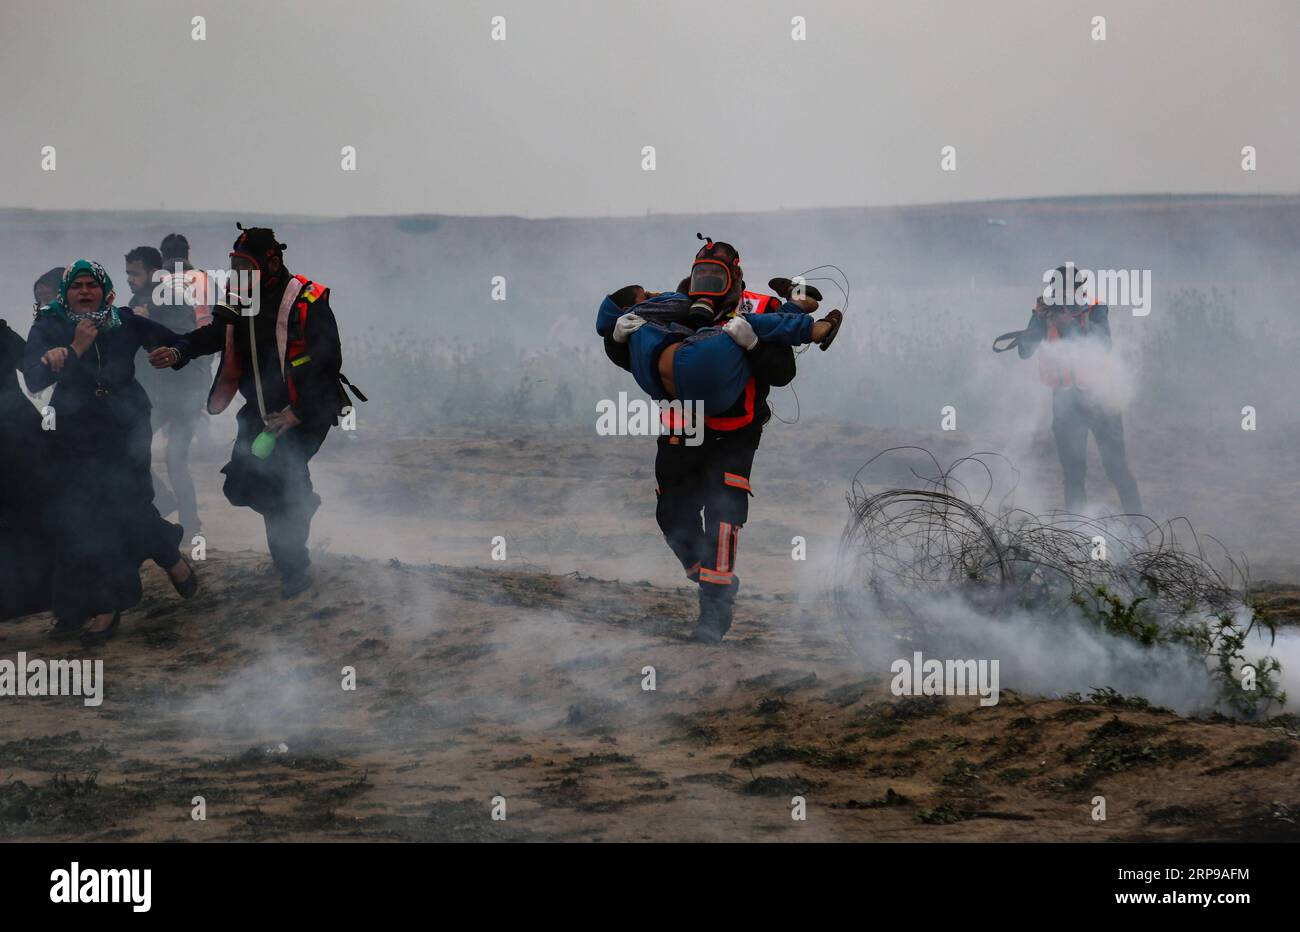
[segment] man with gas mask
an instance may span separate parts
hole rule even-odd
[[[1122,415],[1113,399],[1106,397],[1114,382],[1109,375],[1111,336],[1107,306],[1087,297],[1087,279],[1068,264],[1053,271],[1051,286],[1039,297],[1026,330],[1012,335],[1021,360],[1037,354],[1041,382],[1052,390],[1053,431],[1064,480],[1065,510],[1081,515],[1086,507],[1087,442],[1089,431],[1094,435],[1106,474],[1116,488],[1124,512],[1141,515],[1143,507],[1138,487],[1127,460]]]
[[[241,289],[252,282],[258,301],[247,291],[214,308],[211,322],[182,336],[173,348],[162,347],[149,355],[154,367],[184,365],[197,357],[221,352],[218,369],[208,395],[207,413],[221,414],[238,391],[246,402],[237,415],[238,430],[230,461],[223,469],[225,495],[232,505],[249,507],[263,516],[271,558],[281,577],[281,596],[287,599],[311,587],[310,558],[307,546],[311,520],[321,501],[312,486],[308,465],[348,403],[341,371],[341,346],[327,286],[289,272],[282,261],[285,244],[278,242],[272,229],[239,227],[240,231],[230,254],[232,272]]]
[[[739,530],[747,521],[752,462],[771,412],[766,402],[771,386],[786,386],[795,376],[794,346],[814,342],[827,350],[838,332],[843,317],[837,309],[818,322],[811,319],[821,297],[810,287],[795,288],[788,280],[774,279],[771,284],[787,300],[746,290],[738,252],[731,244],[707,240],[694,259],[691,274],[674,292],[656,294],[632,284],[604,298],[596,323],[610,360],[633,374],[639,386],[656,400],[698,401],[703,407],[703,441],[696,446],[684,442],[680,410],[663,410],[664,432],[659,436],[655,469],[658,495],[656,518],[668,544],[699,591],[699,616],[691,637],[699,642],[718,643],[730,628],[740,580],[735,572]]]

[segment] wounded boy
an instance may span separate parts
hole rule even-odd
[[[701,311],[712,315],[713,302],[701,299],[699,275],[692,275],[690,295],[681,292],[653,293],[633,284],[605,297],[597,314],[597,333],[629,348],[630,369],[639,387],[655,400],[679,400],[700,402],[706,416],[716,416],[734,405],[753,374],[746,353],[761,342],[792,347],[816,342],[827,349],[837,332],[843,315],[837,310],[817,322],[794,302],[787,301],[780,310],[761,314],[739,312],[722,324],[711,322],[699,327]],[[721,249],[726,243],[709,244]]]

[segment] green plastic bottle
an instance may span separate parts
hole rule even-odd
[[[256,437],[252,444],[251,451],[254,456],[260,459],[266,459],[271,455],[275,447],[277,438],[275,433],[265,430]]]

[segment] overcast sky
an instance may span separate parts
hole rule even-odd
[[[328,214],[431,213],[589,216],[897,204],[1087,193],[1300,193],[1300,3],[1295,0],[1171,0],[868,2],[813,0],[448,0],[440,2],[222,0],[85,2],[5,0],[0,6],[3,131],[0,135],[0,207],[217,210]],[[1242,172],[1240,151],[1247,144],[1258,150],[1258,172]],[[356,146],[358,171],[341,171],[341,148]],[[957,149],[957,171],[940,171],[940,149]],[[41,149],[56,147],[57,171],[41,172]],[[642,171],[642,146],[656,147],[657,170]],[[206,16],[206,41],[190,39],[194,15]],[[1091,40],[1091,19],[1106,16],[1106,41]],[[506,19],[506,41],[491,40],[492,16]],[[794,16],[806,18],[807,41],[790,38]]]

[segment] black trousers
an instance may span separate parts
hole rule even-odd
[[[279,437],[270,456],[263,460],[252,455],[252,442],[264,429],[255,405],[246,405],[237,415],[238,431],[230,462],[221,470],[226,477],[223,490],[230,504],[251,508],[263,516],[271,558],[281,575],[287,577],[303,572],[311,565],[307,544],[312,518],[321,501],[313,488],[308,465],[328,434],[331,425],[294,427]]]
[[[739,532],[747,520],[751,489],[749,479],[758,441],[757,435],[706,430],[702,444],[691,448],[682,436],[660,436],[655,468],[658,497],[656,515],[662,533],[690,579],[699,583],[702,611],[707,601],[725,609],[728,617],[738,589],[735,573]]]
[[[1117,490],[1124,513],[1143,514],[1143,508],[1136,481],[1127,463],[1122,417],[1119,413],[1108,408],[1087,391],[1072,388],[1055,390],[1053,394],[1053,431],[1064,476],[1065,505],[1067,512],[1082,513],[1086,507],[1087,436],[1090,430],[1096,440],[1105,472]]]

